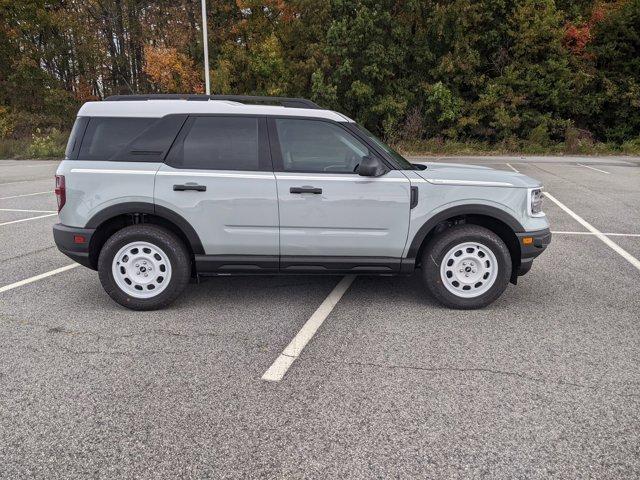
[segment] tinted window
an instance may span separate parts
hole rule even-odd
[[[259,122],[257,118],[243,117],[220,117],[216,116],[206,117],[189,118],[186,129],[186,134],[177,140],[170,154],[170,164],[179,168],[225,170],[260,170],[259,159]]]
[[[153,123],[158,120],[154,118],[94,117],[90,120],[83,138],[79,156],[83,160],[109,160],[112,156],[118,152]]]
[[[166,153],[171,146],[175,138],[186,119],[186,115],[169,115],[159,119],[153,123],[118,152],[111,157],[111,160],[120,161],[139,161],[162,162]]]
[[[363,157],[370,154],[369,148],[344,129],[331,123],[321,121],[294,119],[276,119],[275,122],[277,130],[284,171],[339,173],[354,173]]]
[[[65,158],[69,159],[73,159],[77,158],[78,151],[80,146],[79,144],[81,140],[89,119],[86,117],[78,117],[75,121],[68,140],[65,152]]]

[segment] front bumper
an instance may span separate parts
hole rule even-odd
[[[527,273],[531,268],[534,259],[542,253],[547,247],[550,244],[552,235],[550,229],[529,232],[517,233],[521,253],[520,264],[516,275],[521,276]]]
[[[95,270],[95,266],[92,263],[90,257],[90,242],[95,230],[76,227],[71,227],[56,223],[53,227],[53,234],[56,245],[60,251],[76,262],[84,266]]]

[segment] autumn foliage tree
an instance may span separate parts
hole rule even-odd
[[[158,91],[167,93],[184,92],[203,93],[203,85],[200,76],[200,70],[197,69],[194,62],[187,54],[179,52],[175,47],[159,47],[148,45],[144,49],[144,53],[145,61],[143,71],[146,75],[151,87]]]
[[[342,111],[389,139],[481,142],[516,149],[523,145],[555,145],[581,138],[621,145],[640,141],[640,0],[218,0],[208,2],[210,74],[214,93],[306,96],[326,107]],[[36,129],[68,127],[80,102],[118,94],[153,92],[201,93],[204,88],[200,0],[0,0],[0,136],[28,135]]]

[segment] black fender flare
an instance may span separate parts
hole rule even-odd
[[[146,214],[151,214],[162,218],[176,225],[183,233],[189,242],[194,254],[204,254],[203,245],[197,233],[188,221],[178,213],[168,208],[148,202],[124,202],[108,207],[93,215],[84,227],[95,229],[105,222],[115,217],[122,215],[139,213]]]
[[[416,259],[420,248],[425,238],[434,227],[440,223],[450,218],[465,215],[479,215],[491,217],[502,222],[511,228],[514,233],[524,232],[525,230],[521,223],[510,214],[496,207],[480,204],[470,204],[466,205],[459,205],[443,210],[427,220],[417,232],[412,240],[407,254],[407,258]]]

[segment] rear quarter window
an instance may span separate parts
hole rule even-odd
[[[75,121],[68,140],[65,152],[65,159],[76,159],[78,155],[80,148],[80,143],[86,127],[89,120],[87,117],[77,117]]]
[[[89,120],[83,139],[78,158],[85,160],[110,160],[115,154],[119,152],[146,129],[158,120],[157,118],[94,117]]]

